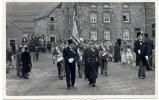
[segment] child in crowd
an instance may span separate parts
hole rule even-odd
[[[126,57],[127,64],[129,64],[133,62],[133,56],[131,51],[131,47],[130,44],[127,48]]]

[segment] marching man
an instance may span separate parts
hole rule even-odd
[[[146,68],[145,66],[146,64],[146,60],[148,60],[147,51],[147,46],[146,42],[143,41],[143,34],[140,32],[137,33],[138,40],[136,42],[135,40],[134,47],[134,52],[135,52],[137,57],[138,57],[139,64],[139,68],[138,77],[142,79],[145,79],[146,76],[145,72]]]

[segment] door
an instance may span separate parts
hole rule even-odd
[[[50,37],[50,42],[52,42],[50,43],[55,42],[55,37]]]

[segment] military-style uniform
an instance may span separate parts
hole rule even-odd
[[[64,55],[62,55],[63,49],[63,47],[59,45],[60,46],[55,47],[55,49],[57,53],[56,52],[57,59],[57,63],[58,73],[59,79],[63,80],[63,78],[65,73],[64,69],[65,71],[64,64],[64,60],[62,56]]]
[[[86,78],[90,79],[89,80],[90,84],[95,84],[96,82],[96,80],[98,76],[99,61],[99,54],[97,49],[96,48],[90,49],[92,48],[87,48],[84,50],[83,57],[83,61],[85,65],[85,68]]]
[[[74,86],[75,82],[75,77],[76,77],[75,73],[76,69],[76,62],[79,57],[79,55],[77,51],[77,49],[70,48],[69,46],[65,48],[64,48],[63,52],[63,56],[65,65],[66,79],[68,89],[71,87],[69,86]],[[72,57],[74,59],[73,62],[69,62],[69,61]],[[73,42],[69,43],[71,44]],[[74,40],[70,40],[72,41]]]
[[[106,75],[104,76],[108,76],[107,72],[108,66],[109,50],[108,45],[106,44],[104,45],[102,45],[102,49],[103,47],[101,54],[101,73],[104,74]]]

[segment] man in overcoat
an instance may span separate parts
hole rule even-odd
[[[145,79],[146,75],[145,73],[146,67],[145,68],[146,62],[146,60],[148,60],[147,52],[148,48],[147,49],[147,44],[143,39],[143,35],[140,31],[137,35],[138,39],[134,44],[134,51],[136,54],[137,57],[138,55],[139,67],[138,77],[142,79]]]
[[[95,87],[97,76],[98,78],[98,74],[99,62],[99,55],[98,51],[94,46],[94,41],[90,41],[89,45],[90,45],[88,49],[87,47],[84,51],[83,56],[83,62],[87,70],[86,71],[86,77],[87,77],[89,81],[89,85],[92,85],[92,87]]]
[[[68,42],[68,47],[64,48],[63,52],[63,56],[65,65],[66,78],[67,86],[68,91],[69,90],[71,85],[73,88],[75,84],[75,80],[76,74],[75,75],[76,69],[76,62],[79,57],[79,55],[77,51],[78,50],[74,48],[76,47],[74,42],[73,39],[69,39]]]
[[[31,57],[29,52],[28,49],[29,51],[28,47],[25,47],[25,51],[21,54],[22,68],[22,77],[26,79],[30,79],[26,76],[28,76],[28,72],[32,71],[31,70],[32,65],[31,61]]]

